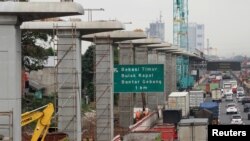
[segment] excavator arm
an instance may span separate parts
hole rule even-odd
[[[21,126],[24,126],[32,122],[37,121],[36,127],[35,127],[33,135],[31,141],[37,141],[41,135],[42,133],[42,140],[40,141],[44,141],[46,135],[48,131],[49,126],[50,127],[52,116],[54,112],[54,107],[52,103],[49,103],[49,104],[31,111],[27,112],[22,114],[21,119]],[[38,111],[42,109],[44,108],[44,110],[42,111]]]

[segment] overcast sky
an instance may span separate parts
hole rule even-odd
[[[250,0],[189,0],[189,22],[193,22],[205,25],[205,48],[206,46],[206,39],[209,38],[210,42],[210,46],[217,49],[217,54],[221,56],[244,55],[250,56],[250,48],[247,47],[250,45]],[[173,26],[172,22],[173,16],[173,0],[73,0],[79,3],[85,8],[104,8],[104,11],[93,11],[92,16],[93,20],[118,20],[125,23],[132,22],[132,24],[126,24],[126,30],[132,30],[137,28],[144,29],[149,26],[149,22],[154,22],[159,19],[161,11],[163,17],[161,21],[165,22],[165,27],[166,41],[172,42]],[[83,20],[87,21],[88,17],[88,13],[86,11],[85,15],[81,16]],[[60,1],[58,0],[30,0],[33,1]],[[215,50],[213,50],[212,53],[215,54]]]

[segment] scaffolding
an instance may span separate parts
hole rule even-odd
[[[173,0],[173,44],[179,46],[179,47],[184,49],[188,51],[188,0]]]
[[[77,36],[76,25],[72,23],[72,25],[68,26],[59,26],[55,23],[53,30],[53,37],[57,38],[54,44],[56,55],[55,64],[55,89],[56,97],[55,101],[56,109],[56,121],[59,131],[67,133],[69,136],[69,141],[73,141],[77,140],[77,99],[80,94],[80,88],[78,80],[77,64],[76,60],[77,60],[76,50],[77,42]]]
[[[13,140],[13,111],[9,111],[5,112],[0,112],[0,119],[1,119],[0,121],[7,121],[3,123],[0,123],[0,134],[5,136],[7,137],[3,137],[5,138],[9,138],[6,140],[11,141]],[[7,136],[5,135],[9,135]]]

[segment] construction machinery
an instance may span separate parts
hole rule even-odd
[[[186,51],[191,51],[189,50],[188,41],[188,0],[173,0],[173,44],[180,47],[182,49]],[[189,57],[187,56],[182,55],[177,57],[177,89],[182,91],[191,87],[192,87],[194,79],[193,78],[189,73],[189,63],[190,65]]]
[[[37,123],[32,136],[31,141],[37,141],[40,137],[42,135],[41,141],[44,141],[46,135],[50,126],[53,113],[54,113],[54,107],[52,103],[50,103],[46,105],[31,111],[26,112],[21,115],[21,125],[22,127],[30,123],[37,121]],[[39,111],[42,109],[43,109],[43,111]]]

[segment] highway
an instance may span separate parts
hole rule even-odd
[[[234,114],[228,114],[227,116],[226,111],[226,105],[229,103],[233,102],[237,104],[238,106],[238,110],[239,108],[238,114],[240,114],[242,116],[244,124],[249,125],[250,125],[250,120],[247,119],[247,113],[245,112],[243,112],[243,104],[242,106],[241,102],[237,102],[235,95],[234,97],[234,101],[225,101],[224,97],[222,101],[219,105],[219,116],[220,124],[225,125],[226,125],[230,124],[231,118],[231,116]]]

